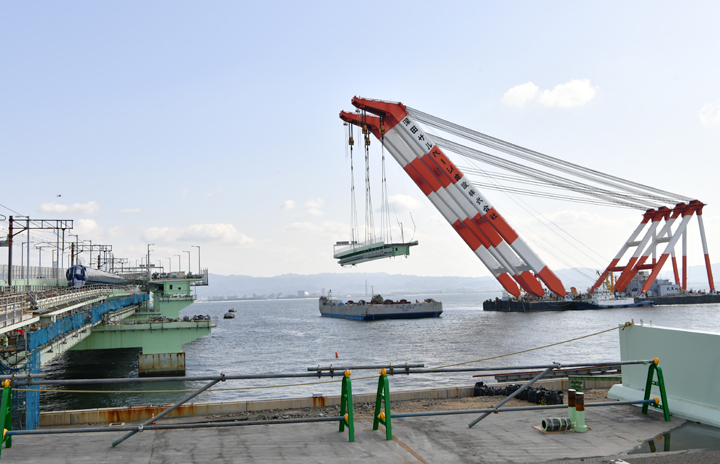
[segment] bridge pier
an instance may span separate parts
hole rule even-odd
[[[138,377],[157,377],[180,376],[185,376],[185,352],[179,352],[177,353],[167,353],[139,354],[139,362]]]

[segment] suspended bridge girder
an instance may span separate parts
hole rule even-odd
[[[370,244],[343,242],[335,243],[334,258],[339,260],[339,264],[343,266],[348,266],[379,259],[400,256],[408,256],[410,252],[410,247],[418,245],[418,241],[414,241],[405,243],[386,243],[381,241]]]

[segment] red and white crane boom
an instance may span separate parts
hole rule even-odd
[[[351,104],[362,111],[372,113],[378,117],[341,112],[340,118],[352,124],[365,125],[384,145],[423,192],[509,293],[520,296],[513,279],[527,292],[539,296],[544,294],[540,280],[555,294],[564,296],[566,292],[560,280],[525,243],[492,205],[472,184],[412,118],[403,104],[354,97]]]

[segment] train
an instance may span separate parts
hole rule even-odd
[[[67,269],[66,274],[66,278],[68,282],[68,287],[80,288],[87,284],[123,285],[127,285],[129,283],[125,278],[115,274],[91,268],[81,265],[74,265]]]

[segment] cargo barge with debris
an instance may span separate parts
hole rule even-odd
[[[442,314],[442,303],[430,298],[426,299],[422,302],[417,301],[413,303],[404,299],[397,301],[385,299],[380,295],[376,295],[368,302],[361,300],[355,302],[351,300],[346,302],[335,300],[330,293],[327,297],[321,296],[319,302],[319,309],[322,316],[366,321],[388,319],[406,319],[438,317]]]

